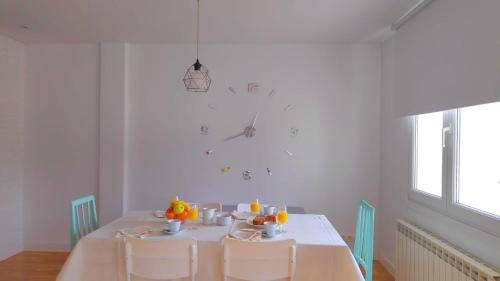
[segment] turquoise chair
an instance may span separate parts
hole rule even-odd
[[[79,239],[98,228],[97,214],[96,210],[95,197],[94,195],[89,195],[72,201],[71,205],[70,218],[70,234],[71,250],[76,245]]]
[[[375,208],[368,203],[366,201],[362,200],[359,205],[358,209],[358,213],[355,236],[354,256],[359,265],[364,269],[365,273],[365,281],[372,281],[373,267],[374,229],[374,224]]]

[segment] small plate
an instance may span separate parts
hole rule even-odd
[[[165,211],[160,210],[156,210],[154,213],[154,216],[158,218],[165,218]]]
[[[254,225],[253,222],[254,217],[251,217],[247,219],[246,222],[249,225],[256,228],[263,229],[264,229],[264,225]]]
[[[262,235],[262,237],[266,239],[270,239],[279,237],[282,233],[283,232],[277,231],[275,235],[275,236],[272,237],[268,236],[266,231],[264,230],[265,231],[261,231]]]
[[[175,235],[183,232],[184,230],[185,229],[181,227],[181,229],[179,231],[175,232],[171,232],[167,229],[163,229],[163,233],[167,235]]]

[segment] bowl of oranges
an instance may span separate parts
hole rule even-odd
[[[196,205],[192,206],[188,203],[176,197],[176,198],[170,201],[170,206],[166,209],[165,214],[165,218],[170,219],[177,219],[183,222],[187,220],[197,220],[198,218],[198,209]]]

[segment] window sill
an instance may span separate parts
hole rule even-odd
[[[446,199],[411,190],[408,195],[408,200],[410,209],[421,209],[438,213],[458,223],[460,223],[479,231],[486,233],[500,239],[500,221],[497,217],[477,211],[466,206],[459,205],[454,203],[446,204]]]

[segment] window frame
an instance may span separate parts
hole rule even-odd
[[[460,132],[460,109],[453,109],[451,110],[443,111],[443,134],[444,146],[442,152],[443,162],[442,171],[442,197],[438,197],[434,195],[416,189],[416,157],[417,133],[418,115],[410,118],[411,135],[410,156],[410,165],[409,178],[410,190],[408,194],[408,199],[418,204],[436,211],[453,219],[500,238],[500,216],[496,216],[463,204],[458,202],[458,184]],[[445,132],[444,127],[450,127],[449,131]]]
[[[446,209],[445,201],[446,202],[447,195],[444,191],[444,187],[447,182],[447,177],[442,176],[441,191],[441,197],[422,191],[417,188],[417,148],[418,120],[418,116],[413,116],[411,119],[411,153],[410,176],[410,188],[409,199],[427,207],[435,210],[441,212]],[[448,162],[446,160],[444,148],[442,151],[442,172],[444,172],[448,166]],[[445,112],[443,112],[443,123],[445,118]]]

